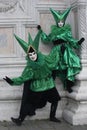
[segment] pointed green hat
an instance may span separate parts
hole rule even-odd
[[[23,40],[16,35],[14,34],[15,37],[18,42],[25,52],[26,53],[27,53],[30,46],[31,46],[37,51],[38,51],[39,43],[40,36],[41,32],[41,31],[40,29],[36,36],[34,40],[33,41],[29,32],[28,37],[28,43]]]
[[[34,43],[33,42],[32,38],[29,32],[28,34],[28,45],[29,47],[30,43]]]
[[[27,52],[28,48],[28,46],[27,42],[26,42],[20,38],[18,36],[14,34],[15,37],[18,42],[25,52]]]
[[[65,24],[65,21],[71,9],[71,7],[67,9],[62,13],[61,14],[58,10],[58,12],[54,10],[51,8],[50,9],[51,12],[56,22],[57,25],[58,21],[63,20]]]

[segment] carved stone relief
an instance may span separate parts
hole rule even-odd
[[[6,13],[5,12],[11,11],[16,9],[14,8],[17,8],[19,5],[19,8],[23,11],[25,11],[23,4],[23,0],[0,0],[0,14],[2,12]]]

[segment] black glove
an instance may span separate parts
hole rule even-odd
[[[13,84],[13,81],[9,78],[6,76],[7,77],[3,78],[5,81],[11,85]]]
[[[64,54],[65,50],[66,49],[64,44],[62,44],[61,47],[61,53]]]
[[[41,28],[41,26],[39,25],[37,25],[37,29],[40,30]]]
[[[84,42],[85,39],[83,38],[81,38],[78,42],[79,45],[83,44],[81,43]]]

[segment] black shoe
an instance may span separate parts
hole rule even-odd
[[[61,121],[55,117],[50,117],[50,121],[61,123]]]
[[[21,126],[22,122],[19,118],[15,118],[11,117],[12,122],[14,122],[17,126]]]
[[[66,90],[70,93],[71,93],[74,91],[70,88]]]

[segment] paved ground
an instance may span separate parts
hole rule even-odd
[[[81,125],[77,126],[73,126],[68,123],[64,121],[63,121],[60,123],[55,123],[51,122],[48,120],[27,120],[29,121],[24,121],[22,126],[17,126],[11,122],[0,122],[0,130],[87,130],[87,125],[85,125],[79,126]]]

